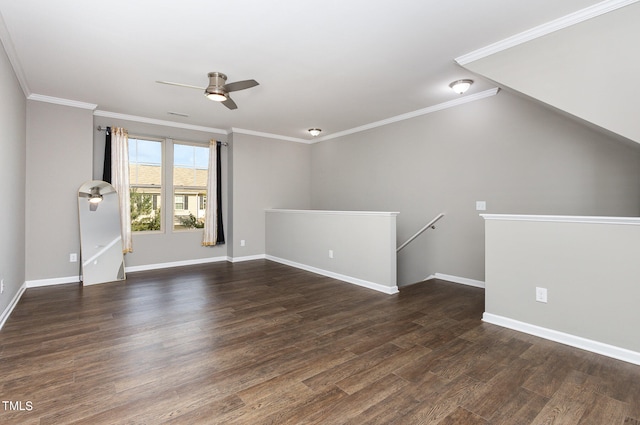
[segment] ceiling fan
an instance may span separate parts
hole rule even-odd
[[[103,185],[98,185],[91,187],[88,192],[84,184],[78,194],[79,198],[87,198],[90,210],[91,211],[96,211],[99,205],[103,200],[103,195],[116,191],[109,185],[105,186],[103,182]]]
[[[205,96],[211,100],[220,102],[228,108],[232,110],[237,109],[237,104],[229,97],[229,92],[237,91],[247,89],[258,85],[259,83],[254,80],[246,80],[229,83],[226,83],[227,77],[225,74],[218,72],[208,72],[209,84],[206,88],[202,87],[185,84],[166,81],[157,81],[157,83],[204,90]]]

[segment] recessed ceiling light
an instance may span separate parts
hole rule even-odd
[[[317,128],[312,128],[307,131],[314,137],[316,137],[320,134],[322,130]]]
[[[450,88],[456,92],[456,93],[461,94],[465,93],[470,87],[473,83],[473,80],[467,79],[462,79],[452,82],[449,86]]]

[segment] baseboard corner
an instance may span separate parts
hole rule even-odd
[[[436,273],[429,276],[424,279],[425,281],[433,279],[438,279],[443,280],[454,283],[485,289],[485,282],[477,280],[461,277],[439,273]]]
[[[19,289],[5,309],[0,315],[0,330],[1,330],[15,308],[26,290],[27,286],[25,281]]]

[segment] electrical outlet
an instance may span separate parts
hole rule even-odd
[[[539,302],[543,303],[547,303],[547,290],[546,288],[536,287],[536,301]]]
[[[476,210],[479,211],[485,211],[486,209],[486,201],[476,201]]]
[[[73,263],[78,261],[77,253],[71,253],[69,256],[69,261]]]
[[[240,246],[243,247],[247,244],[246,243],[245,240],[241,240],[240,242]]]
[[[1,279],[0,282],[0,293],[1,295],[4,291],[4,279]]]
[[[329,254],[328,252],[329,258],[333,259],[334,258],[334,254],[333,250],[329,250]]]

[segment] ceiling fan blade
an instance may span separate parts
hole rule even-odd
[[[260,84],[256,81],[252,79],[253,80],[246,80],[225,84],[224,88],[228,92],[236,91],[250,88],[258,85]]]
[[[237,109],[237,106],[235,102],[229,97],[226,98],[228,99],[222,102],[221,103],[228,108],[228,109],[233,110]]]
[[[172,82],[166,81],[155,81],[158,83],[163,84],[176,86],[181,87],[191,88],[196,89],[203,90],[207,89],[204,87],[196,86],[185,84]]]

